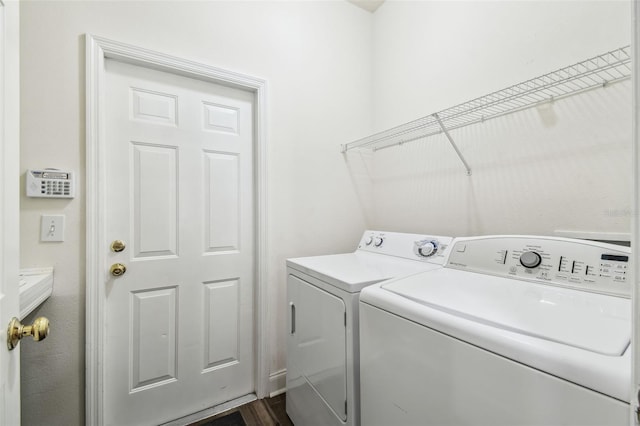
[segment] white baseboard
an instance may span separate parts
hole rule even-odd
[[[286,368],[281,370],[270,374],[269,379],[269,397],[273,397],[283,393],[286,391]]]

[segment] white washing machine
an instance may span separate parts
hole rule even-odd
[[[287,259],[288,318],[286,411],[296,426],[317,425],[327,426],[338,425],[359,426],[359,330],[358,299],[360,291],[367,286],[390,278],[408,275],[443,267],[452,237],[447,237],[372,231],[366,231],[354,253]]]
[[[361,373],[361,409],[363,425],[510,425],[629,425],[631,363],[630,356],[631,314],[629,268],[630,249],[601,243],[550,237],[512,236],[494,236],[455,239],[445,268],[393,280],[365,288],[360,297]]]

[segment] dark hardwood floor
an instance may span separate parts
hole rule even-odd
[[[238,415],[233,413],[239,412],[246,426],[294,426],[286,413],[285,402],[285,393],[271,398],[267,398],[251,402],[203,420],[193,423],[188,426],[242,426],[237,421]]]

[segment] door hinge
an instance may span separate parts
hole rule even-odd
[[[344,316],[344,325],[346,328],[347,324],[347,314],[345,311]]]
[[[345,400],[344,407],[345,415],[347,415],[347,400]]]

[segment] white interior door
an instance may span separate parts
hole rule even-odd
[[[253,325],[254,260],[253,97],[252,93],[109,59],[105,63],[105,142],[105,245],[103,255],[105,270],[104,414],[105,424],[122,425],[159,424],[254,392]],[[110,266],[118,263],[126,265],[126,272],[119,276],[109,274]],[[109,244],[116,240],[124,240],[126,247],[122,252],[109,251]]]
[[[19,168],[19,12],[18,2],[0,2],[0,223],[0,239],[2,246],[0,250],[0,341],[0,422],[0,426],[20,425],[20,346],[10,352],[7,347],[7,326],[12,317],[19,317],[18,282],[19,252]]]
[[[632,341],[630,348],[632,352],[632,380],[630,392],[631,396],[630,407],[630,425],[640,425],[640,287],[640,253],[638,249],[640,242],[640,193],[640,62],[640,2],[633,0],[632,5],[632,82],[633,86],[632,101],[632,124],[633,130],[632,135],[634,180],[633,185],[633,194],[632,239],[631,244],[633,257],[632,272],[633,279],[632,304],[633,308]]]

